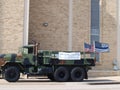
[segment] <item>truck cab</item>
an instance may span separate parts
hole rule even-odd
[[[20,51],[22,55],[23,60],[23,64],[26,65],[35,65],[35,54],[34,50],[35,52],[34,47],[36,46],[32,45],[26,45],[28,46],[23,46]]]

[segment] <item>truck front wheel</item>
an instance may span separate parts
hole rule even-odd
[[[71,79],[74,81],[83,81],[84,77],[85,77],[85,73],[84,68],[78,67],[76,67],[72,69],[71,74]]]
[[[17,67],[7,67],[9,68],[5,69],[4,75],[5,79],[9,82],[14,82],[18,81],[18,80],[20,77],[20,73]]]
[[[68,80],[69,76],[69,72],[68,72],[67,68],[63,67],[59,67],[55,70],[54,75],[54,79],[57,81],[63,82]]]

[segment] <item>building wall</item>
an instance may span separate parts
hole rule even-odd
[[[72,36],[73,41],[72,45],[73,47],[73,51],[81,51],[79,50],[83,51],[84,49],[84,42],[90,43],[90,0],[73,0],[73,30],[72,34],[73,32],[73,38]]]
[[[0,0],[0,53],[6,53],[17,52],[19,46],[20,47],[22,45],[23,37],[23,23],[24,7],[24,0]]]
[[[69,41],[68,37],[69,33],[69,0],[50,0],[52,1],[46,0],[31,0],[30,9],[30,26],[29,41],[31,41],[33,39],[38,41],[39,43],[40,41],[40,47],[41,49],[54,50],[68,50],[68,46]],[[90,5],[88,0],[73,0],[73,23],[72,28],[73,26],[72,35],[72,50],[76,51],[81,50],[83,50],[83,45],[85,40],[87,42],[89,41],[90,23]],[[48,23],[48,25],[47,27],[43,26],[43,23]]]
[[[31,0],[30,3],[30,24],[29,39],[29,43],[32,39],[37,41],[40,42],[40,48],[46,50],[44,49],[53,50],[67,50],[68,40],[68,1],[70,0],[35,0]],[[42,24],[47,23],[48,23],[48,26],[45,26]]]

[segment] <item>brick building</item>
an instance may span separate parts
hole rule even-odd
[[[120,35],[119,37],[120,31],[120,11],[119,9],[120,5],[120,1],[118,0],[0,0],[0,53],[11,53],[17,52],[18,48],[19,47],[24,44],[24,45],[33,40],[40,42],[40,49],[51,50],[58,50],[83,51],[84,49],[84,42],[91,43],[96,40],[97,41],[108,43],[110,47],[110,52],[108,53],[103,53],[99,55],[98,54],[98,59],[97,61],[99,62],[94,69],[95,70],[101,70],[103,71],[101,75],[120,75],[119,71],[113,71],[113,61],[116,60],[118,65],[120,63],[120,49],[119,51],[120,43]],[[107,69],[107,73],[103,74]],[[119,66],[120,69],[120,64]]]

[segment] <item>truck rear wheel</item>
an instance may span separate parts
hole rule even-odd
[[[79,67],[76,67],[72,69],[71,74],[71,79],[74,81],[83,81],[83,80],[85,76],[85,72],[83,68]]]
[[[54,79],[57,81],[63,82],[68,80],[69,76],[69,72],[68,72],[67,68],[63,67],[59,67],[55,70],[54,75]]]
[[[18,81],[18,80],[20,77],[20,73],[18,69],[16,68],[18,67],[9,67],[5,70],[4,75],[5,79],[9,82],[14,82]]]

